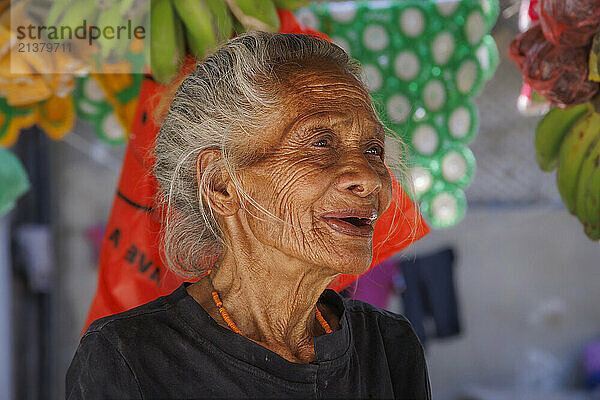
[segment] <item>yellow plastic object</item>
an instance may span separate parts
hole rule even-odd
[[[0,146],[4,147],[8,147],[15,143],[18,137],[20,130],[32,126],[35,122],[37,118],[37,112],[34,108],[20,109],[14,109],[6,113],[6,109],[0,105]]]
[[[71,95],[64,97],[53,96],[42,102],[26,107],[12,107],[7,103],[6,99],[0,98],[0,147],[8,147],[14,144],[18,138],[20,131],[37,123],[51,138],[57,140],[63,137],[72,130],[75,121],[76,115],[73,99]]]
[[[38,105],[38,124],[46,133],[51,139],[59,140],[72,130],[75,120],[76,113],[72,96],[61,97],[53,96]]]

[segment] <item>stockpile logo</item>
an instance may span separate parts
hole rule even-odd
[[[38,0],[11,1],[10,10],[10,72],[14,74],[48,73],[52,74],[95,73],[143,73],[144,66],[148,60],[150,39],[150,0],[57,0],[49,3]]]

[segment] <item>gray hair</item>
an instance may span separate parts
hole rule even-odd
[[[218,47],[214,53],[197,64],[194,71],[182,79],[173,96],[157,137],[154,150],[156,158],[154,172],[160,186],[156,204],[163,210],[162,245],[164,262],[172,271],[185,278],[200,277],[224,251],[225,238],[210,207],[202,196],[202,189],[212,181],[212,175],[224,168],[228,171],[243,200],[247,201],[269,216],[277,218],[242,191],[234,170],[249,164],[256,155],[248,146],[256,133],[266,126],[268,116],[276,112],[284,100],[280,81],[291,71],[306,69],[320,60],[356,78],[360,85],[368,92],[362,80],[362,67],[338,46],[320,38],[309,35],[253,31],[238,36]],[[222,155],[222,165],[211,165],[197,178],[197,157],[204,149],[217,149]]]

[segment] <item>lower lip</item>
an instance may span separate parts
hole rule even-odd
[[[350,223],[338,218],[322,218],[330,227],[336,231],[349,236],[365,238],[371,238],[374,230],[372,226],[368,225],[356,226]]]

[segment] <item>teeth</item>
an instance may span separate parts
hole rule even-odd
[[[357,227],[372,226],[377,219],[377,213],[373,213],[366,217],[362,217],[350,215],[343,216],[337,215],[325,215],[322,217],[327,218],[337,219],[343,221]],[[340,214],[343,215],[345,214]],[[359,214],[362,215],[364,214]]]

